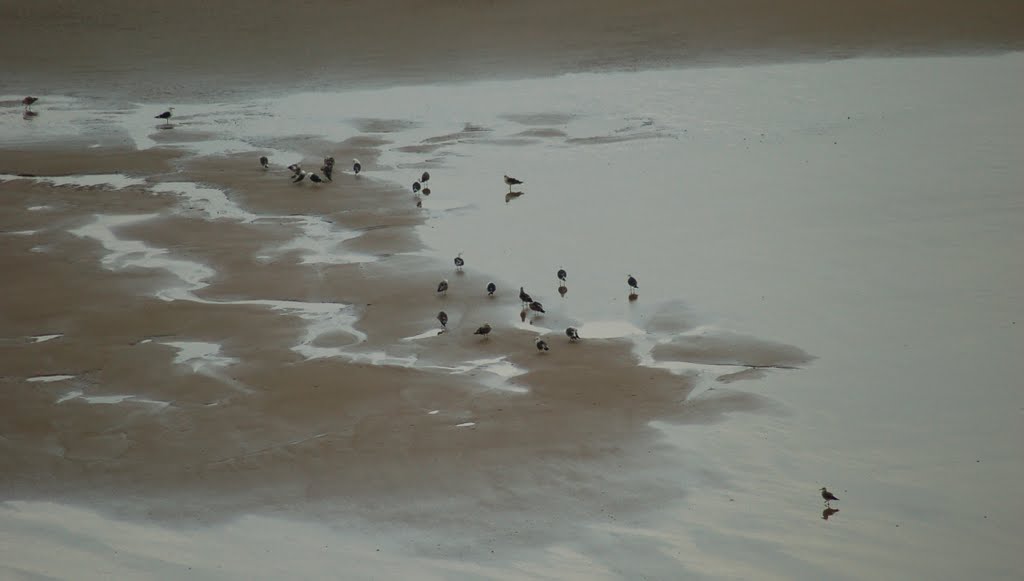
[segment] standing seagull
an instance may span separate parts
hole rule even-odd
[[[465,262],[462,256],[461,251],[454,259],[454,264],[457,270],[461,272],[463,269]]]
[[[534,311],[540,313],[546,313],[542,305],[539,301],[534,301],[529,304],[529,308]]]
[[[358,159],[353,159],[353,171],[357,176],[360,172],[362,167],[361,164]]]
[[[509,187],[509,193],[512,193],[512,187],[515,185],[520,185],[525,183],[515,178],[507,175],[504,175],[504,181]]]
[[[174,107],[169,107],[168,110],[154,117],[156,118],[165,120],[165,127],[170,127],[169,119],[171,118],[173,113]]]
[[[540,337],[535,338],[535,344],[537,349],[542,352],[549,351],[548,344]]]
[[[421,176],[421,177],[420,181],[424,183],[428,182],[430,180],[430,176],[429,172],[425,171],[424,171]]]
[[[627,279],[627,283],[630,288],[630,294],[636,294],[636,290],[638,289],[638,284],[636,278],[630,274]]]
[[[529,294],[525,292],[523,287],[521,285],[520,289],[519,298],[525,305],[533,302],[532,298]]]
[[[486,288],[487,292],[488,292],[488,296],[493,296],[497,289],[495,283],[491,282],[489,282]]]
[[[418,193],[421,189],[421,185],[419,181],[414,181],[412,185],[412,190],[414,193]]]
[[[440,311],[437,316],[437,319],[440,323],[445,330],[448,320],[448,314],[444,311]]]
[[[448,280],[444,278],[439,284],[437,288],[437,292],[446,295],[449,285]]]
[[[820,490],[821,490],[821,495],[827,506],[832,500],[838,501],[840,499],[830,492],[823,486]]]
[[[564,283],[565,282],[567,277],[567,273],[565,269],[564,268],[560,268],[557,272],[557,276],[558,280]]]
[[[260,156],[259,160],[261,167],[265,170],[269,168],[269,160],[267,156]]]
[[[33,117],[38,115],[38,113],[31,110],[31,105],[38,101],[38,98],[30,96],[23,97],[22,104],[25,106],[24,117]]]
[[[474,333],[474,335],[481,335],[486,338],[488,336],[492,329],[489,323],[485,323],[485,324],[478,328]]]
[[[566,328],[565,333],[569,339],[570,342],[577,342],[580,338],[577,328],[569,326],[571,327]]]

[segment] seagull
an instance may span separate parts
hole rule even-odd
[[[635,294],[635,292],[638,288],[637,279],[630,274],[627,279],[627,284],[629,285],[631,294]]]
[[[821,495],[827,505],[834,500],[838,501],[840,499],[830,492],[823,486],[821,489]]]
[[[304,170],[299,169],[299,171],[293,175],[292,183],[297,183],[301,182],[307,175],[307,172],[303,171]]]
[[[335,159],[333,156],[329,156],[324,158],[324,164],[328,166],[333,167],[335,163]]]
[[[293,177],[298,175],[302,170],[301,171],[301,166],[297,163],[286,166],[288,167],[286,168],[293,172]]]
[[[491,332],[491,326],[489,323],[485,323],[485,324],[478,328],[474,333],[474,335],[481,335],[485,337]]]
[[[461,251],[454,259],[455,266],[458,271],[462,271],[465,263],[464,258],[463,260]]]
[[[359,160],[354,158],[353,161],[353,171],[357,176],[360,172],[362,167],[360,162],[359,161]]]
[[[430,180],[430,176],[429,172],[424,171],[421,176],[421,177],[420,181],[424,183]]]
[[[315,183],[322,183],[323,179],[318,175],[314,173],[310,173],[309,176],[310,181],[314,182]]]
[[[419,181],[414,181],[412,185],[412,190],[414,193],[418,193],[421,189],[421,185]]]
[[[269,168],[269,160],[267,156],[260,156],[259,160],[261,167],[265,170]]]
[[[333,164],[329,165],[324,165],[321,169],[327,181],[332,181],[333,168]]]
[[[437,320],[439,321],[443,328],[447,328],[446,327],[448,320],[448,316],[446,312],[440,311],[437,316]]]
[[[577,342],[580,338],[577,328],[569,326],[571,327],[566,328],[565,333],[569,339],[570,342]]]
[[[533,301],[529,304],[529,308],[535,312],[544,313],[546,312],[542,305],[539,301]]]
[[[165,126],[170,126],[169,120],[172,116],[174,108],[170,106],[168,110],[154,117],[156,118],[165,120]]]
[[[530,295],[524,291],[524,289],[521,285],[519,296],[520,300],[525,304],[529,304],[533,301]]]
[[[540,336],[535,339],[535,344],[538,351],[549,351],[549,348],[547,344]]]
[[[23,98],[22,103],[26,108],[27,109],[33,104],[38,101],[38,97],[27,96]]]
[[[509,175],[504,175],[504,181],[509,187],[509,191],[511,194],[513,185],[519,185],[525,183],[513,177],[507,176]]]
[[[493,296],[497,289],[495,283],[491,282],[489,282],[486,288],[489,296]]]
[[[560,268],[557,272],[557,277],[559,281],[565,282],[567,277],[567,272],[562,268]]]
[[[448,279],[443,279],[439,284],[437,288],[438,293],[446,294],[449,287]]]

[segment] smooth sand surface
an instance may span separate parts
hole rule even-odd
[[[1020,55],[668,70],[679,65],[827,59],[874,53],[997,51],[1020,46],[1020,9],[1015,3],[828,6],[647,5],[467,7],[460,3],[353,6],[331,3],[249,5],[245,11],[178,5],[151,10],[115,2],[80,7],[40,2],[5,6],[3,47],[36,45],[9,68],[20,92],[44,95],[29,120],[12,94],[0,108],[0,265],[8,275],[0,302],[0,573],[20,578],[579,578],[1015,578],[1022,505],[1000,491],[1023,476],[1015,361],[1021,344],[1019,163]],[[284,165],[297,161],[314,171],[328,152],[339,160],[333,184],[290,184]],[[417,207],[407,184],[431,170],[434,193]],[[544,317],[522,311],[516,295],[521,284],[546,304]],[[523,196],[505,200],[501,172],[524,177]],[[839,513],[822,514],[819,485],[837,492]],[[569,292],[559,297],[553,271],[569,259]],[[169,103],[179,104],[170,130],[151,118]],[[640,277],[640,296],[627,299],[626,271]],[[579,326],[584,341],[570,345],[562,330]],[[450,258],[465,251],[467,271],[455,273]],[[486,320],[496,328],[486,340],[471,332]],[[444,334],[434,318],[442,308],[451,316]],[[532,345],[539,334],[553,347],[542,355]],[[433,291],[442,277],[452,284],[446,296]],[[255,162],[264,152],[273,158],[269,172]],[[415,42],[378,42],[381,32]],[[477,82],[403,86],[452,79]]]

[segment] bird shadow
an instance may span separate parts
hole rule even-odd
[[[505,194],[505,202],[508,203],[512,200],[516,199],[525,193],[521,191],[517,191],[515,192],[509,192]]]
[[[567,286],[561,284],[558,288],[558,292],[563,298],[567,294],[568,290]]]
[[[156,128],[162,130],[167,130],[172,129],[176,126],[175,125],[169,124],[160,124],[156,126]]]
[[[827,520],[834,515],[839,512],[839,509],[830,507],[831,506],[826,506],[822,512],[821,516],[822,520]]]
[[[637,300],[639,295],[638,294],[638,293],[633,292],[628,295],[628,300],[632,302]]]

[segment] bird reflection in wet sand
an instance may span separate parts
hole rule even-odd
[[[521,321],[524,322],[526,321],[528,310],[525,306],[521,311],[520,314]]]
[[[505,202],[508,203],[512,200],[517,198],[524,194],[520,191],[516,191],[518,192],[510,192],[505,195]]]
[[[563,284],[558,287],[558,291],[560,295],[560,296],[564,297],[567,293],[568,291],[568,287]]]
[[[823,511],[821,515],[822,520],[829,520],[830,517],[839,512],[839,509],[836,508],[826,507]]]

